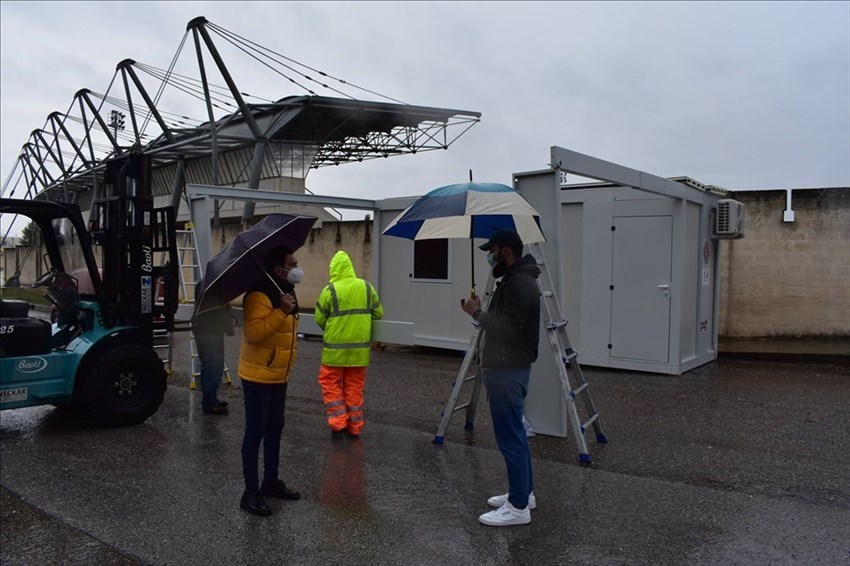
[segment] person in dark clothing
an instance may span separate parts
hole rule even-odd
[[[522,257],[523,244],[519,235],[513,230],[498,230],[480,249],[488,252],[488,263],[492,266],[494,277],[501,278],[490,301],[486,312],[482,310],[480,301],[474,294],[461,302],[462,309],[472,316],[483,330],[480,342],[480,364],[486,386],[496,440],[505,460],[509,483],[508,493],[491,497],[487,503],[497,509],[480,515],[479,522],[491,526],[506,526],[530,523],[530,510],[537,506],[533,491],[533,478],[531,457],[526,431],[523,424],[524,402],[528,389],[531,367],[538,354],[540,307],[540,297],[536,280],[541,272],[536,260],[530,253]]]
[[[225,348],[224,335],[233,336],[235,320],[229,305],[209,310],[199,314],[197,309],[203,288],[203,279],[196,285],[196,294],[195,311],[192,316],[192,329],[200,365],[200,378],[202,394],[201,408],[205,414],[220,415],[228,414],[227,402],[218,400],[218,392],[224,371]]]

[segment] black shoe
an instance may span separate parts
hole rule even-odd
[[[222,415],[227,415],[229,412],[226,402],[220,401],[209,407],[203,408],[203,413],[207,414]]]
[[[332,428],[331,433],[331,438],[334,439],[340,439],[344,438],[345,432],[345,430],[333,430]]]
[[[277,480],[273,482],[263,482],[260,490],[260,494],[267,497],[272,497],[287,500],[296,500],[300,499],[300,493],[289,489],[282,480]]]
[[[246,492],[243,493],[240,503],[240,507],[245,510],[254,515],[265,516],[271,515],[272,511],[270,507],[267,505],[260,492]]]
[[[359,433],[349,432],[351,431],[346,431],[345,433],[347,437],[348,437],[353,440],[358,440],[361,438],[360,437]]]

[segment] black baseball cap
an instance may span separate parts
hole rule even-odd
[[[479,250],[488,251],[495,245],[501,247],[507,247],[512,249],[516,255],[522,252],[523,243],[520,237],[516,231],[509,229],[500,229],[494,233],[487,242],[479,247]]]

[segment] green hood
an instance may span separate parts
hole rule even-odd
[[[338,250],[332,259],[329,265],[329,281],[332,283],[347,278],[355,278],[356,274],[350,258],[346,252]]]

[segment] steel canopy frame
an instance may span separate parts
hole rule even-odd
[[[189,184],[185,189],[190,208],[190,217],[193,221],[199,265],[204,266],[210,259],[212,242],[210,220],[213,213],[213,200],[231,200],[249,202],[264,202],[298,204],[373,211],[380,208],[378,202],[374,200],[318,195],[314,195],[223,187],[196,185]],[[378,240],[374,245],[376,254],[380,252]]]
[[[189,21],[180,49],[192,33],[200,79],[172,73],[178,56],[166,72],[128,58],[120,62],[105,95],[84,88],[76,93],[68,111],[50,113],[43,129],[33,130],[0,194],[5,196],[13,178],[26,183],[26,198],[78,202],[81,194],[98,189],[107,162],[138,151],[152,157],[153,195],[172,195],[172,205],[179,205],[185,183],[258,187],[260,180],[278,177],[305,178],[310,169],[447,148],[481,119],[480,112],[411,105],[397,102],[362,101],[324,83],[319,85],[349,98],[320,96],[298,82],[319,82],[293,68],[293,63],[317,73],[327,83],[337,80],[340,84],[377,94],[311,68],[276,54],[239,37],[200,17]],[[309,93],[254,103],[238,87],[211,36],[211,30],[246,53],[248,47],[298,75],[296,79],[282,75]],[[188,94],[204,102],[205,121],[167,111],[161,99],[167,85],[180,95]],[[161,82],[153,95],[139,77],[142,72]],[[207,80],[213,66],[227,85],[218,88]],[[109,94],[116,81],[124,89],[120,98]],[[150,124],[160,131],[154,137],[144,133]],[[242,218],[250,218],[254,211],[248,209]],[[216,118],[223,108],[232,112]],[[125,131],[124,113],[129,114]]]
[[[195,235],[195,243],[199,266],[205,266],[211,255],[212,238],[210,222],[215,200],[227,200],[300,204],[338,208],[378,211],[388,208],[396,209],[394,205],[385,203],[394,199],[372,200],[335,196],[283,193],[260,190],[250,190],[226,187],[191,185],[186,186],[186,195],[189,202],[190,216],[193,220]],[[373,340],[399,344],[414,344],[414,322],[380,320],[373,322]],[[381,238],[373,238],[372,243],[373,257],[379,258],[373,265],[370,280],[380,292]],[[301,313],[299,331],[319,336],[323,331],[315,323],[312,315],[308,313]],[[191,316],[191,306],[179,304],[177,313],[180,318],[187,319]],[[373,214],[373,223],[378,222],[379,214]]]

